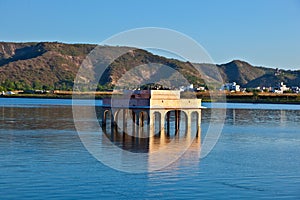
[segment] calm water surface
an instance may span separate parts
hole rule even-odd
[[[84,147],[76,132],[72,116],[71,100],[19,99],[0,98],[0,199],[113,199],[242,199],[264,198],[271,199],[275,198],[284,199],[300,199],[300,105],[234,104],[227,104],[226,118],[225,125],[218,143],[209,155],[203,159],[196,161],[188,155],[165,169],[151,173],[133,174],[117,171],[104,165],[93,157]],[[211,108],[212,104],[203,104],[209,108],[202,111],[202,134],[207,130],[211,109],[223,109],[224,105],[218,104],[217,108]],[[90,102],[83,101],[82,106]],[[98,106],[102,102],[97,102]]]

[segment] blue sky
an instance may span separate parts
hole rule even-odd
[[[72,43],[98,43],[117,33],[130,29],[144,27],[159,27],[173,29],[183,33],[193,38],[204,47],[216,63],[224,63],[236,58],[247,61],[254,65],[290,69],[300,69],[300,0],[294,0],[211,0],[204,1],[196,0],[177,1],[173,0],[153,0],[149,1],[135,0],[118,1],[114,0],[105,1],[97,0],[92,1],[68,0],[0,0],[0,8],[1,12],[0,41],[13,41],[17,42],[36,41],[56,41]]]

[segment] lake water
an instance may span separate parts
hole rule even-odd
[[[101,163],[90,154],[82,143],[75,129],[72,112],[71,100],[21,99],[0,98],[0,199],[242,199],[252,199],[256,198],[271,199],[275,198],[284,199],[300,199],[300,105],[254,104],[218,104],[214,106],[208,103],[203,103],[207,108],[202,111],[202,122],[201,129],[204,135],[208,127],[212,109],[221,110],[227,107],[225,123],[220,138],[211,152],[204,159],[196,159],[188,154],[166,168],[154,172],[133,174],[115,170]],[[89,102],[83,100],[81,106],[87,106]],[[97,101],[97,105],[101,105],[101,101]]]

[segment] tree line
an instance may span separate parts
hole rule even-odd
[[[6,80],[0,83],[0,92],[5,91],[12,91],[21,90],[25,91],[36,90],[45,90],[49,91],[54,90],[71,91],[73,90],[74,82],[71,80],[64,80],[57,82],[52,85],[45,85],[38,81],[33,81],[33,82],[29,84],[23,81],[14,81]],[[92,90],[101,91],[111,90],[115,87],[113,85],[109,84],[101,85],[103,84],[99,84],[95,87],[91,87],[93,88],[86,86],[87,87],[82,86],[80,89],[83,91],[88,91]]]

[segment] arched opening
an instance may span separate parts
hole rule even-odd
[[[127,134],[133,136],[135,136],[136,130],[136,112],[133,110],[128,110],[128,115],[126,116],[130,118],[127,121],[128,125],[127,123]]]
[[[183,136],[185,136],[187,133],[188,120],[188,116],[185,111],[181,110],[180,111],[178,115],[179,119],[179,127],[177,132],[178,136],[178,137]]]
[[[115,126],[117,126],[118,133],[124,134],[122,133],[127,133],[127,124],[128,118],[127,120],[128,116],[128,109],[118,109],[115,113],[115,118],[114,116],[115,122]]]
[[[197,135],[199,130],[198,129],[199,125],[200,127],[199,120],[199,113],[197,111],[193,111],[191,114],[191,130],[193,133],[197,133]]]
[[[103,114],[102,125],[103,130],[107,133],[111,133],[112,132],[111,128],[112,118],[111,110],[105,110]]]
[[[114,124],[116,127],[119,132],[119,125],[120,127],[119,122],[122,122],[122,111],[123,110],[119,109],[115,111],[114,116]]]
[[[171,138],[176,136],[183,135],[186,133],[187,127],[187,116],[185,112],[181,110],[171,110],[167,112],[165,118],[165,131],[167,135]]]

